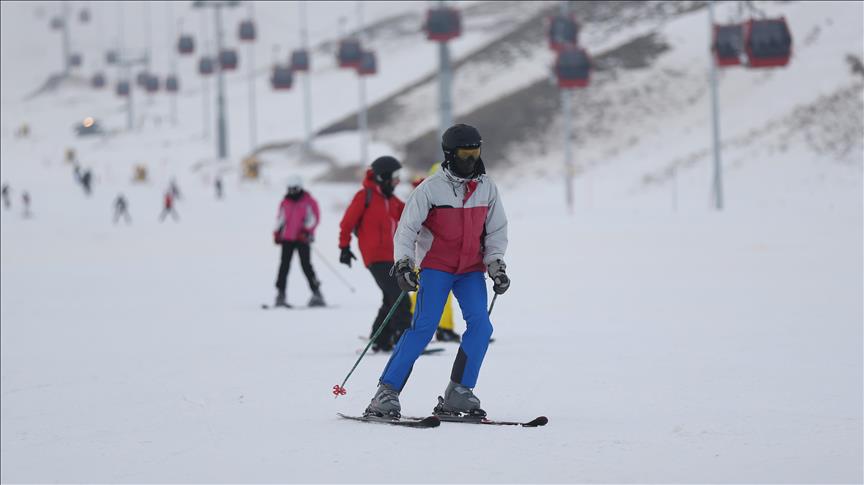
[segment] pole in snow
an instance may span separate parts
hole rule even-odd
[[[713,57],[709,48],[710,70],[711,98],[712,112],[712,136],[714,163],[714,170],[712,187],[715,198],[715,207],[718,211],[723,209],[722,174],[721,158],[718,93],[717,78],[717,68]],[[709,1],[709,37],[713,31],[714,21],[714,0]],[[713,41],[709,39],[709,45]]]

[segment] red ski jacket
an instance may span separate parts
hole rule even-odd
[[[367,172],[362,184],[363,188],[357,192],[346,210],[340,223],[339,248],[350,246],[352,231],[357,236],[360,250],[365,267],[377,262],[393,262],[394,247],[393,238],[405,204],[397,196],[385,197],[374,180],[374,175],[370,168]]]

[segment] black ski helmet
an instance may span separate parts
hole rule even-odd
[[[479,147],[482,143],[482,139],[478,130],[472,126],[464,124],[456,124],[446,130],[442,136],[442,148],[446,156],[450,154],[457,148],[474,147]]]
[[[395,158],[391,156],[382,156],[375,159],[371,164],[371,168],[378,182],[392,178],[392,173],[402,168],[401,163]]]

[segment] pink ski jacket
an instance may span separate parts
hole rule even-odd
[[[320,214],[317,202],[309,193],[304,191],[303,195],[296,201],[286,197],[281,202],[277,215],[277,223],[276,230],[282,241],[302,241],[306,242],[304,237],[301,237],[301,233],[304,232],[314,235],[314,232],[320,220]]]

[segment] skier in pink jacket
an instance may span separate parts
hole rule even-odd
[[[310,194],[303,189],[302,180],[299,176],[294,176],[289,179],[286,194],[280,205],[277,216],[277,226],[273,233],[274,243],[281,246],[281,261],[276,282],[278,292],[275,302],[275,306],[291,307],[286,301],[286,284],[294,249],[299,253],[301,266],[309,284],[312,295],[309,301],[308,306],[324,306],[325,302],[320,291],[320,282],[317,278],[311,264],[310,255],[310,245],[314,240],[314,232],[320,220],[320,214],[317,202]]]

